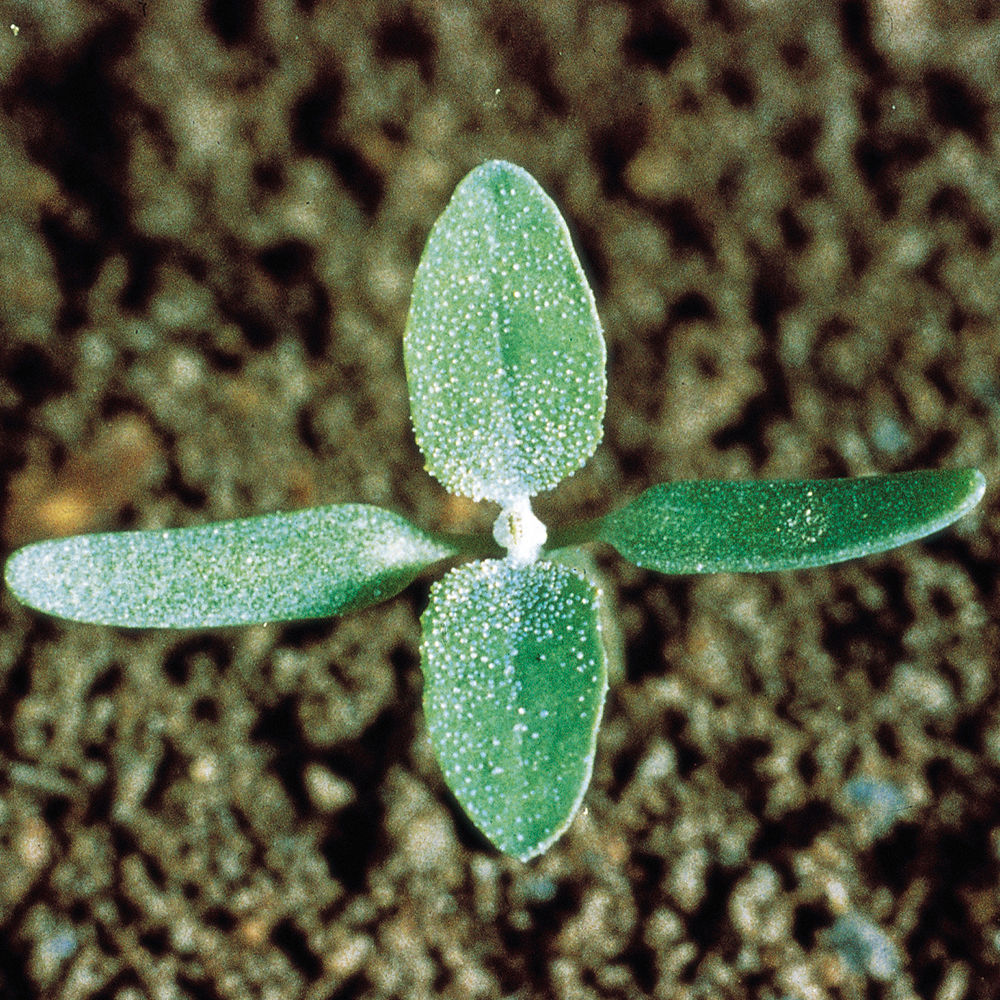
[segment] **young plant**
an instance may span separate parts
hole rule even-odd
[[[421,658],[427,726],[446,782],[471,819],[499,849],[524,861],[545,851],[570,825],[589,783],[607,682],[608,643],[602,592],[576,551],[584,543],[605,542],[635,564],[665,573],[750,572],[817,566],[883,551],[940,529],[974,507],[984,491],[984,477],[976,470],[922,471],[866,478],[816,481],[676,482],[654,486],[610,514],[547,536],[529,501],[584,465],[601,440],[606,393],[605,347],[593,297],[558,209],[527,171],[505,162],[486,162],[466,176],[430,233],[415,279],[404,349],[414,431],[430,472],[451,492],[501,506],[492,534],[506,555],[485,539],[433,536],[380,507],[346,504],[177,530],[99,534],[39,542],[13,553],[5,569],[8,586],[24,604],[76,621],[134,627],[201,627],[266,622],[337,614],[390,598],[430,566],[470,556],[433,584],[422,620]]]

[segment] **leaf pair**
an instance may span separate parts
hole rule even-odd
[[[404,349],[414,430],[430,471],[452,492],[494,501],[503,507],[494,535],[508,547],[508,558],[458,566],[432,587],[423,622],[424,707],[430,736],[448,785],[473,821],[502,850],[525,860],[545,850],[571,823],[589,783],[607,683],[606,659],[599,622],[600,592],[578,569],[535,559],[538,550],[526,538],[539,524],[530,512],[529,498],[552,488],[587,461],[600,442],[606,396],[605,347],[593,297],[558,209],[528,173],[510,164],[495,162],[477,168],[461,183],[430,235],[416,275]]]
[[[588,576],[573,566],[567,547],[602,540],[640,566],[668,573],[771,570],[816,566],[886,550],[945,526],[979,502],[985,482],[977,470],[928,471],[849,480],[746,482],[680,482],[657,485],[606,517],[556,533],[545,548],[545,529],[530,512],[530,497],[552,488],[587,461],[601,439],[605,397],[605,347],[592,296],[557,207],[525,171],[508,163],[488,162],[466,176],[432,231],[417,272],[404,347],[414,429],[429,470],[451,491],[502,505],[494,535],[509,550],[506,558],[465,563],[435,582],[421,623],[425,713],[432,742],[449,786],[474,823],[502,850],[524,860],[543,852],[571,823],[589,783],[607,681],[603,596]],[[185,529],[96,535],[37,543],[14,553],[5,568],[9,588],[26,604],[75,620],[138,627],[197,627],[272,621],[340,613],[391,597],[424,570],[467,552],[468,543],[431,536],[390,511],[349,504]]]

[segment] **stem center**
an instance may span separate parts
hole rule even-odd
[[[526,565],[536,560],[547,537],[545,525],[533,514],[528,497],[522,497],[508,503],[502,510],[493,527],[493,535],[498,544],[506,548],[508,558],[519,564]]]

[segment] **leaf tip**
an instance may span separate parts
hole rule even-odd
[[[970,510],[976,506],[985,494],[987,483],[985,476],[979,469],[970,469],[971,477],[971,487],[967,503]]]
[[[19,548],[8,557],[4,569],[4,582],[14,597],[22,604],[32,607],[38,607],[38,574],[35,568],[37,561],[35,557],[38,551],[38,543]]]

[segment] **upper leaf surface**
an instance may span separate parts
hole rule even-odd
[[[39,542],[13,553],[5,570],[7,584],[21,602],[54,615],[85,622],[132,627],[204,627],[323,617],[391,598],[429,565],[456,554],[451,547],[420,530],[398,515],[371,505],[347,504],[172,530],[96,534]]]
[[[453,493],[505,503],[548,490],[591,457],[601,438],[606,391],[605,347],[593,296],[574,251],[566,224],[555,205],[528,172],[507,162],[491,161],[476,168],[461,182],[431,232],[416,273],[404,347],[414,431],[429,470]]]
[[[668,483],[651,487],[630,504],[604,518],[597,535],[637,565],[667,573],[775,570],[818,566],[885,551],[943,528],[972,508],[982,496],[985,482],[980,472],[967,470],[931,470],[870,477],[821,480],[737,482],[701,481]]]
[[[423,616],[422,667],[425,679],[424,708],[431,740],[449,787],[474,822],[500,850],[525,860],[542,852],[570,825],[589,783],[607,681],[597,590],[579,571],[546,561],[521,566],[509,560],[490,560],[459,566],[432,586],[429,605]]]

